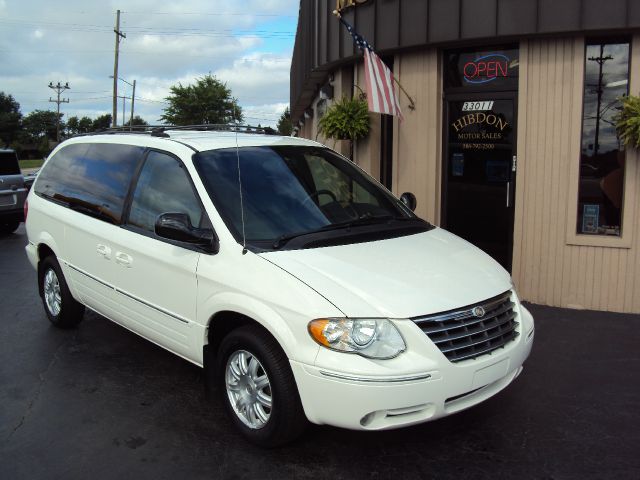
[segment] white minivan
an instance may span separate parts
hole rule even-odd
[[[87,307],[206,370],[212,386],[217,386],[232,420],[249,440],[260,445],[280,445],[298,436],[307,422],[360,430],[384,430],[426,422],[466,409],[496,394],[517,378],[532,346],[534,319],[519,301],[508,273],[487,254],[465,241],[415,216],[415,197],[407,193],[399,200],[351,162],[324,146],[308,140],[233,131],[215,131],[214,127],[171,128],[132,133],[116,132],[72,138],[59,145],[45,163],[28,197],[26,227],[28,236],[27,255],[38,272],[39,289],[48,318],[56,327],[76,327]]]

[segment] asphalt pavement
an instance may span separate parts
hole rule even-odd
[[[36,275],[24,255],[26,236],[22,225],[15,235],[0,236],[0,479],[268,479],[517,479],[640,479],[640,316],[569,310],[529,305],[536,319],[536,336],[533,351],[520,377],[508,388],[483,404],[447,418],[410,428],[386,432],[353,432],[334,428],[311,426],[299,441],[276,450],[264,450],[246,443],[226,418],[220,400],[205,396],[201,370],[94,313],[87,313],[79,328],[66,332],[50,326],[37,293]]]

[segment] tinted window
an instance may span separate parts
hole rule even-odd
[[[120,222],[124,202],[130,182],[144,151],[143,147],[113,144],[74,144],[61,149],[46,165],[40,173],[34,187],[37,194],[54,199],[88,215],[116,224]]]
[[[0,175],[13,175],[21,173],[18,162],[18,159],[15,151],[0,151]]]
[[[128,222],[130,224],[151,232],[155,231],[155,223],[158,216],[163,213],[185,213],[189,215],[192,225],[197,227],[201,226],[203,216],[201,207],[188,178],[187,174],[177,160],[168,155],[152,151],[148,155],[140,175],[135,191]]]
[[[577,234],[621,235],[621,214],[623,207],[623,193],[625,156],[615,126],[615,116],[619,112],[620,104],[619,98],[628,93],[629,65],[629,43],[600,43],[592,45],[587,45],[585,55],[585,70],[579,192],[577,219]]]
[[[311,231],[349,222],[368,219],[410,217],[394,199],[351,164],[327,149],[308,147],[250,147],[215,150],[196,154],[194,160],[204,182],[217,207],[236,236],[243,231],[242,217],[247,241],[270,245],[282,235]],[[240,158],[243,212],[240,207],[240,196],[238,168],[238,154]]]

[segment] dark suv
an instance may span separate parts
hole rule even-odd
[[[0,149],[0,233],[13,233],[24,219],[23,207],[27,193],[24,183],[24,178],[20,169],[17,156],[15,150],[5,149]]]

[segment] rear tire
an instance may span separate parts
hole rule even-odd
[[[234,424],[250,442],[263,447],[274,447],[282,445],[295,439],[302,433],[308,423],[303,410],[289,361],[279,345],[264,329],[256,325],[248,325],[232,331],[222,341],[217,358],[217,376],[223,403]]]
[[[54,256],[49,256],[40,262],[38,271],[39,275],[39,282],[40,294],[46,314],[51,323],[57,327],[62,328],[71,328],[77,326],[83,318],[85,307],[74,299],[71,294],[58,262]]]
[[[0,224],[0,233],[6,234],[10,234],[14,232],[19,228],[20,222],[10,222],[8,223],[4,223]]]

